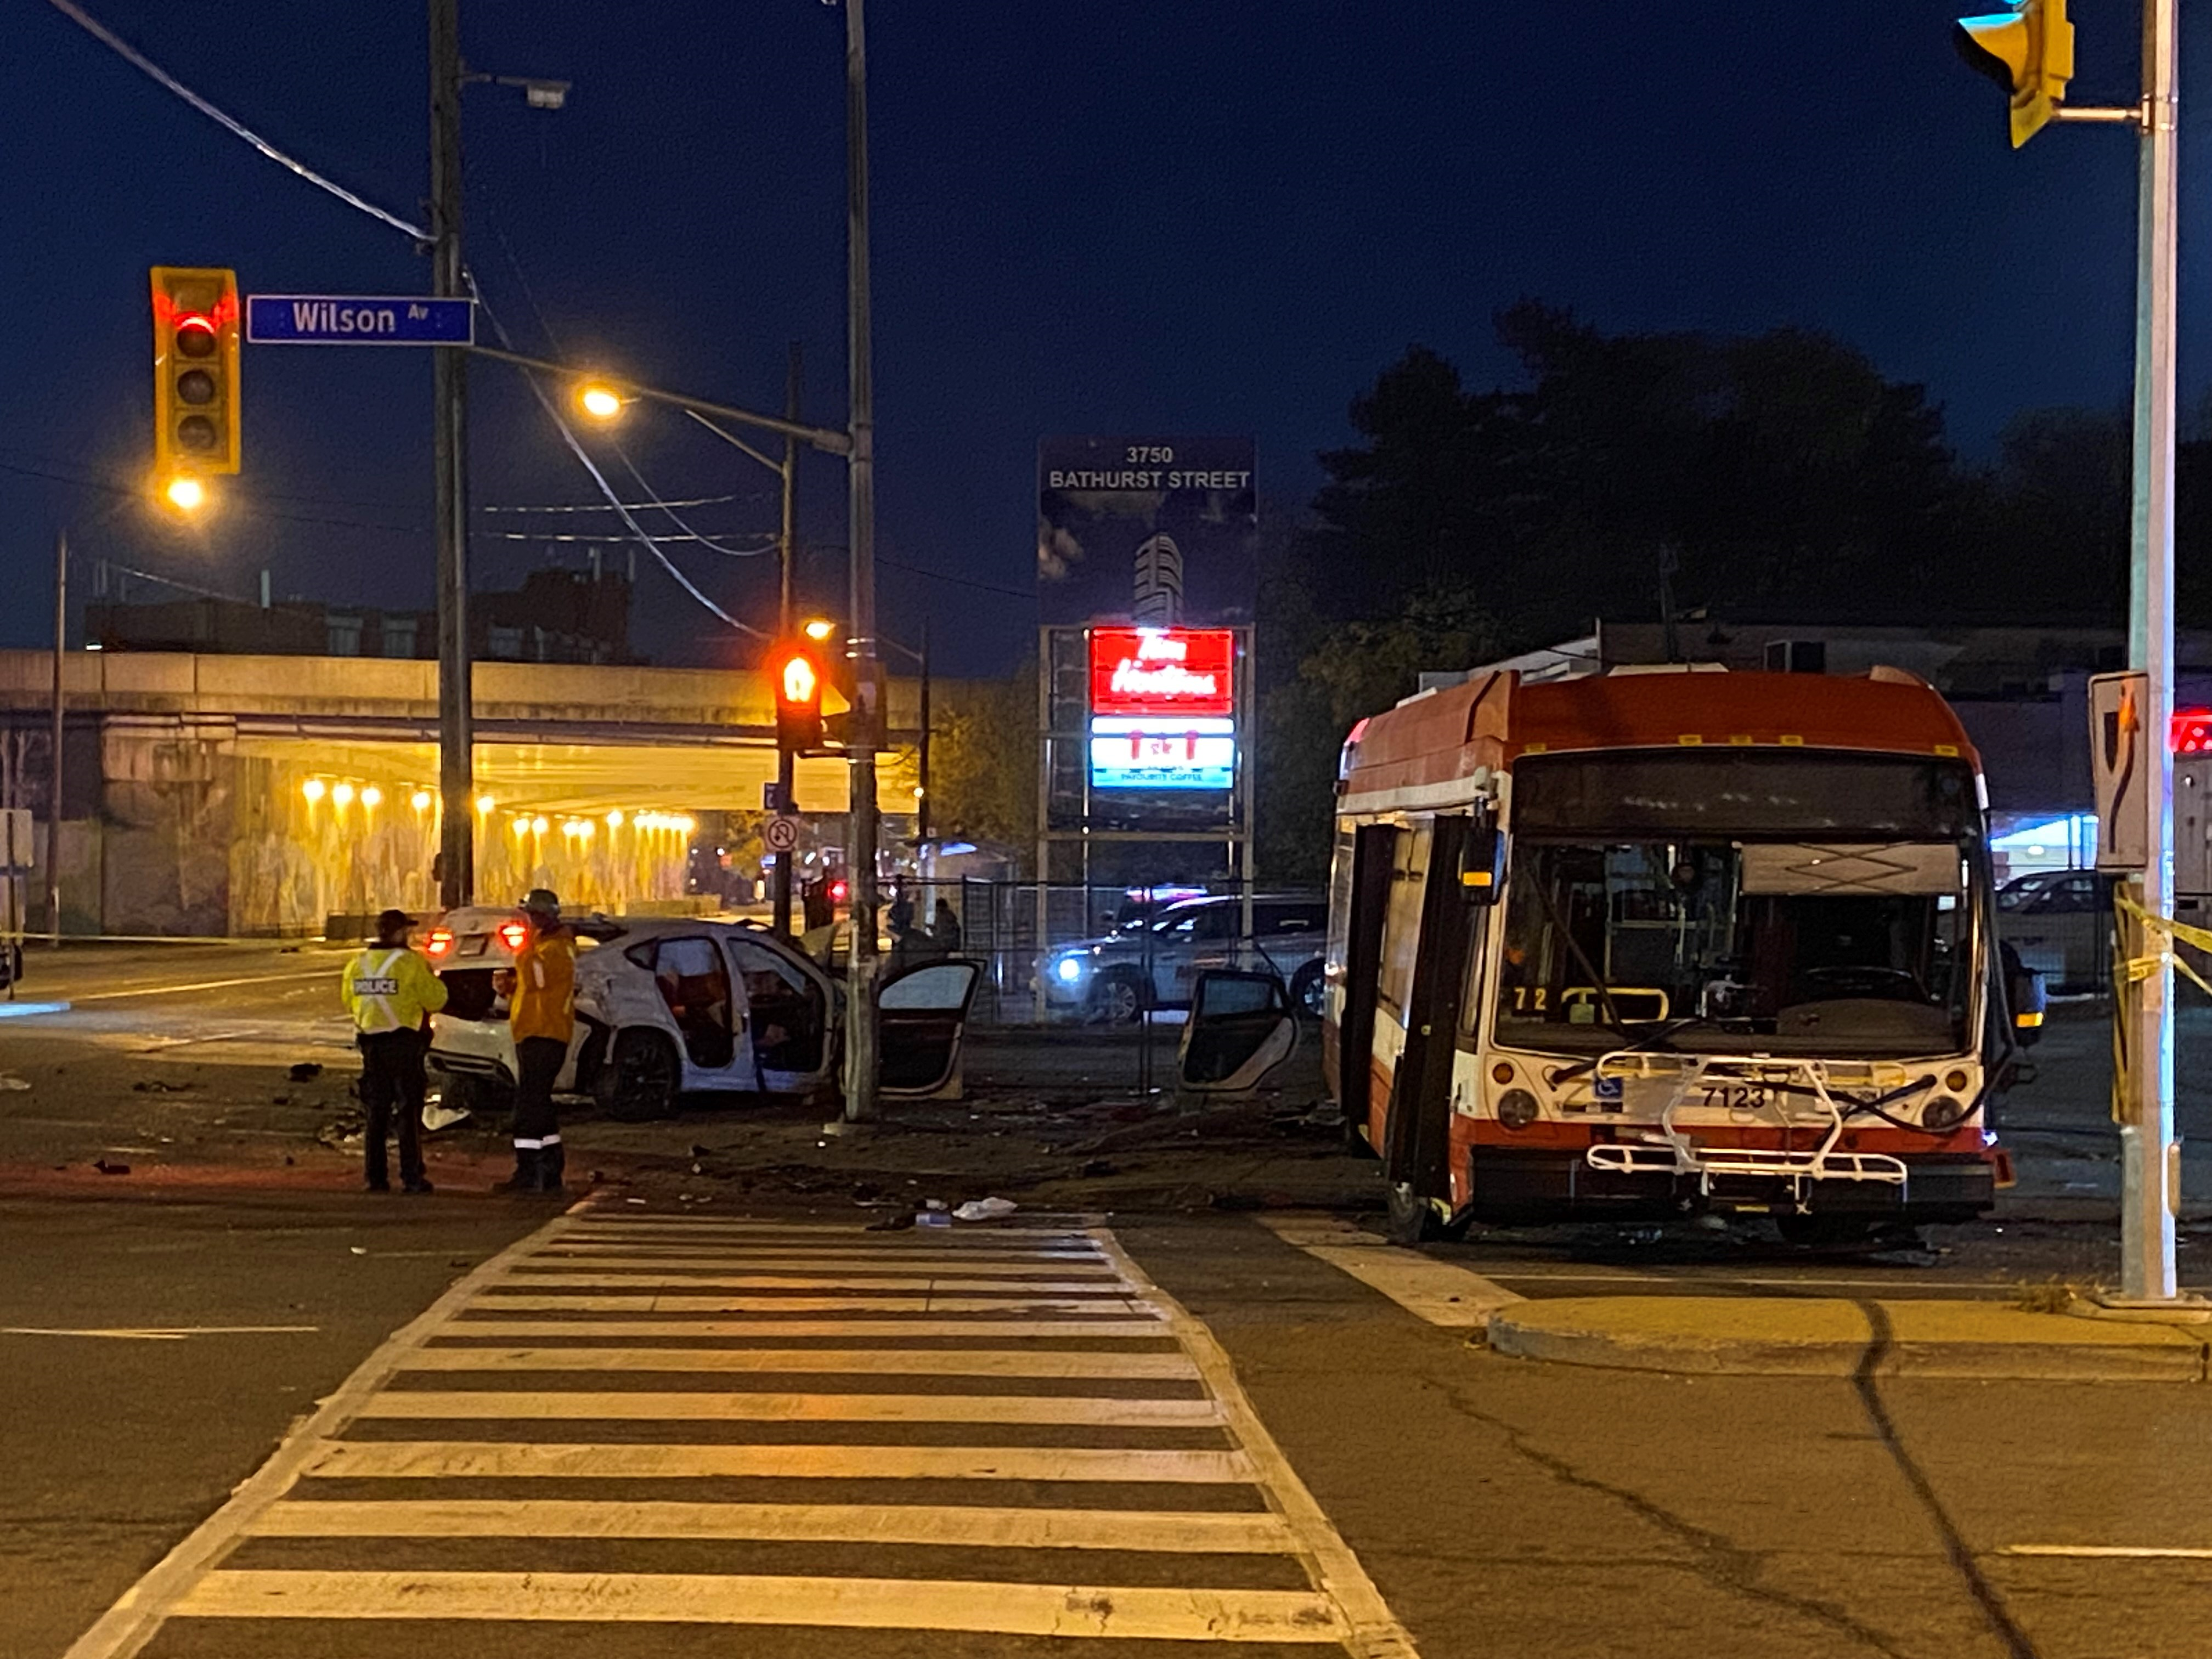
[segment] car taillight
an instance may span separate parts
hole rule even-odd
[[[453,937],[450,931],[442,927],[432,930],[426,939],[424,949],[428,956],[434,958],[449,954],[453,947]]]
[[[529,930],[526,924],[519,921],[509,920],[499,925],[496,933],[500,941],[510,952],[520,954],[529,943]]]
[[[829,890],[829,895],[833,904],[842,904],[847,902],[849,895],[849,887],[848,883],[841,879],[831,882]]]

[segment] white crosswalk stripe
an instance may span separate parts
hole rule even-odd
[[[1231,1642],[1268,1655],[1413,1659],[1412,1643],[1259,1423],[1210,1334],[1149,1282],[1103,1228],[1039,1224],[947,1237],[858,1234],[851,1226],[583,1212],[556,1222],[477,1272],[364,1367],[239,1494],[71,1650],[68,1659],[199,1655],[282,1659],[311,1649],[303,1625],[341,1632],[348,1659],[420,1659],[424,1621],[463,1624],[489,1643],[556,1623],[599,1630],[743,1627],[780,1653],[838,1652],[837,1632],[959,1632],[962,1655],[1026,1656],[1062,1638]]]

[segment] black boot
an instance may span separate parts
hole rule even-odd
[[[544,1155],[538,1148],[515,1148],[516,1164],[514,1174],[506,1181],[497,1184],[494,1191],[514,1194],[526,1194],[540,1190]]]
[[[564,1194],[563,1176],[565,1159],[562,1144],[556,1141],[543,1149],[539,1157],[538,1183],[534,1190],[546,1195],[560,1195]]]

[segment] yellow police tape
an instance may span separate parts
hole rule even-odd
[[[2149,913],[2121,886],[2115,884],[2113,896],[2116,909],[2133,917],[2147,934],[2161,934],[2172,941],[2212,953],[2212,931]],[[2168,965],[2212,996],[2212,984],[2178,952],[2169,948],[2148,956],[2129,957],[2115,930],[2116,971],[2128,984],[2140,983]],[[2113,1121],[2124,1124],[2130,1121],[2126,1097],[2129,1073],[2126,1019],[2116,1017],[2112,1024],[2114,1048],[2111,1113]]]

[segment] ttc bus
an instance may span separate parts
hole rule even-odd
[[[1480,1220],[1515,1225],[1589,1217],[1649,1219],[1702,1212],[1771,1214],[1791,1238],[1836,1243],[1980,1214],[2010,1174],[1990,1127],[1990,1108],[2017,1070],[2014,1005],[1994,928],[1984,789],[1977,756],[1951,708],[1917,677],[1881,667],[1861,678],[1732,672],[1703,666],[1614,671],[1537,684],[1501,670],[1413,697],[1354,729],[1340,764],[1323,1003],[1323,1072],[1352,1132],[1384,1162],[1394,1237],[1407,1243]]]

